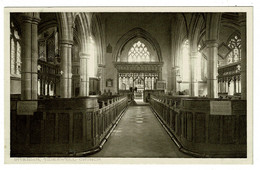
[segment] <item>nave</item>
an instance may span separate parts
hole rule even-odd
[[[247,12],[220,12],[216,13],[206,12],[194,13],[167,11],[169,12],[57,12],[17,12],[10,12],[6,26],[10,31],[9,47],[6,57],[10,64],[10,75],[6,82],[10,82],[10,104],[10,142],[10,157],[76,157],[84,153],[101,152],[88,156],[99,157],[185,157],[178,148],[183,152],[202,157],[246,158],[248,149],[248,125],[250,127],[247,98],[251,94],[247,92],[247,75],[252,74],[246,70],[253,68],[247,63],[252,56],[247,54],[250,46],[247,42]],[[152,111],[156,112],[156,117]]]
[[[130,106],[128,107],[119,123],[112,133],[108,140],[104,145],[102,150],[96,154],[90,155],[93,157],[140,157],[159,158],[163,157],[168,158],[187,158],[191,156],[181,153],[178,148],[171,139],[159,122],[155,116],[149,105],[145,106],[135,105],[137,106]]]

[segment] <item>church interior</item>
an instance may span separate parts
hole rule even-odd
[[[11,157],[135,157],[144,157],[189,158],[194,157],[247,158],[247,86],[246,13],[200,13],[142,12],[37,12],[18,13],[11,12],[10,17],[10,153]]]

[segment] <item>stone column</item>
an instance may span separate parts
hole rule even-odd
[[[178,68],[174,67],[172,69],[172,85],[173,83],[172,88],[173,92],[176,93],[177,91],[177,70],[176,69]]]
[[[217,98],[218,96],[218,78],[217,80],[218,72],[217,66],[218,60],[218,44],[216,40],[208,40],[207,42],[206,40],[207,54],[208,52],[207,58],[208,56],[207,65],[207,96],[210,98]]]
[[[87,64],[89,57],[89,55],[85,53],[81,52],[79,55],[80,59],[80,96],[86,96],[88,95],[87,91],[88,93],[87,88],[88,90],[87,85],[87,71],[88,67],[87,69]]]
[[[37,13],[26,13],[22,15],[23,20],[22,25],[22,53],[21,58],[22,62],[21,73],[21,99],[24,100],[35,100],[39,97],[37,97],[38,83],[38,69],[37,65],[38,57],[38,24],[40,21],[39,14]]]
[[[98,74],[100,78],[100,91],[103,92],[104,91],[105,83],[105,77],[104,72],[105,68],[104,70],[105,66],[106,65],[100,64],[98,66]],[[130,83],[130,80],[129,81]]]
[[[72,62],[71,58],[72,52],[72,47],[73,41],[69,40],[62,40],[60,41],[61,55],[61,65],[60,65],[62,73],[61,77],[60,92],[61,98],[71,98],[72,86]]]
[[[198,58],[198,51],[196,50],[197,51],[193,51],[189,54],[191,54],[190,57],[191,61],[190,59],[190,74],[191,72],[190,77],[190,92],[191,96],[198,96],[198,84],[197,77],[198,71],[196,67],[197,62]]]
[[[246,33],[246,14],[244,13],[240,13],[239,16],[240,20],[240,24],[241,42],[241,72],[240,70],[241,76],[241,99],[246,100],[247,98],[247,45],[246,40],[247,42]]]

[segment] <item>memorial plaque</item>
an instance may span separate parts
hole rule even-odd
[[[210,114],[213,115],[231,115],[232,113],[231,105],[231,101],[210,101]]]
[[[37,101],[18,101],[17,106],[17,115],[33,115],[35,111],[36,112],[37,111],[38,103]]]
[[[157,90],[164,90],[166,88],[166,84],[165,81],[157,81]]]

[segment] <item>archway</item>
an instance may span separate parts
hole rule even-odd
[[[161,69],[163,64],[162,60],[160,47],[158,43],[149,33],[144,30],[140,28],[136,28],[131,30],[120,38],[115,48],[115,52],[113,54],[115,62],[115,66],[118,72],[118,91],[121,95],[126,93],[136,99],[142,99],[143,101],[147,101],[147,95],[161,89],[158,85],[162,79],[161,74]]]

